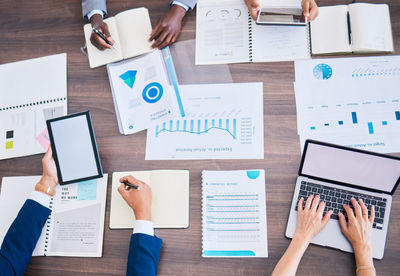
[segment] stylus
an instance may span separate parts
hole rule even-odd
[[[120,182],[122,183],[129,187],[139,190],[140,190],[140,187],[136,185],[132,184],[127,181],[122,181],[124,182]]]

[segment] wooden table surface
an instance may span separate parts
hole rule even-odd
[[[229,65],[234,82],[264,82],[264,148],[265,158],[261,160],[209,160],[187,161],[144,161],[146,131],[124,137],[119,133],[106,68],[89,69],[87,58],[81,54],[80,48],[84,43],[82,27],[81,4],[79,0],[60,1],[44,0],[36,1],[0,0],[0,64],[65,52],[68,60],[68,113],[91,109],[96,135],[104,171],[108,173],[111,184],[111,173],[115,171],[190,168],[190,228],[182,230],[156,230],[156,234],[164,240],[159,266],[159,275],[269,275],[289,244],[289,240],[284,235],[300,159],[299,138],[297,134],[295,100],[293,89],[294,69],[293,62],[241,64]],[[205,169],[221,170],[252,169],[261,168],[266,170],[267,216],[268,225],[269,259],[205,259],[201,257],[201,183],[200,172]],[[26,275],[125,275],[131,230],[112,230],[108,229],[110,204],[110,188],[109,184],[106,210],[103,258],[34,257],[26,270]],[[310,244],[299,266],[298,275],[355,275],[354,255]],[[400,275],[400,191],[394,197],[384,260],[374,262],[379,275]],[[33,156],[0,161],[0,176],[41,175],[41,155]],[[107,4],[110,15],[135,7],[146,6],[149,10],[153,25],[169,9],[167,0],[149,1],[144,0],[130,1],[123,0],[111,1]],[[400,0],[382,1],[390,4],[391,18],[396,53],[400,53]],[[195,12],[191,12],[184,19],[180,41],[195,38]],[[319,5],[341,4],[341,1],[320,0]]]

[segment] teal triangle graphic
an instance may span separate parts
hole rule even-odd
[[[120,76],[120,77],[124,82],[126,84],[131,88],[133,87],[136,77],[137,71],[135,70],[129,70],[127,71],[121,75]]]

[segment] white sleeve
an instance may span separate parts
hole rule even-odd
[[[43,206],[47,208],[49,208],[49,206],[51,198],[50,196],[41,192],[35,191],[33,191],[30,196],[29,199],[30,199],[37,202]]]
[[[173,0],[172,5],[177,5],[183,7],[187,12],[189,10],[189,6],[188,6],[185,4],[178,1],[174,1]]]
[[[102,17],[103,19],[104,17],[104,12],[101,10],[96,9],[91,11],[87,14],[87,18],[88,18],[90,22],[91,17],[96,14],[100,14]]]
[[[154,236],[154,231],[153,224],[151,221],[143,220],[136,220],[134,223],[134,224],[133,234],[140,233],[150,235],[150,236]]]

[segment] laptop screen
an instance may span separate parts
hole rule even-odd
[[[389,193],[392,191],[400,177],[400,159],[396,159],[372,154],[367,152],[360,152],[349,149],[338,148],[328,145],[317,144],[309,141],[308,146],[305,153],[303,165],[301,169],[301,175],[315,177],[349,184],[365,188],[373,189]]]

